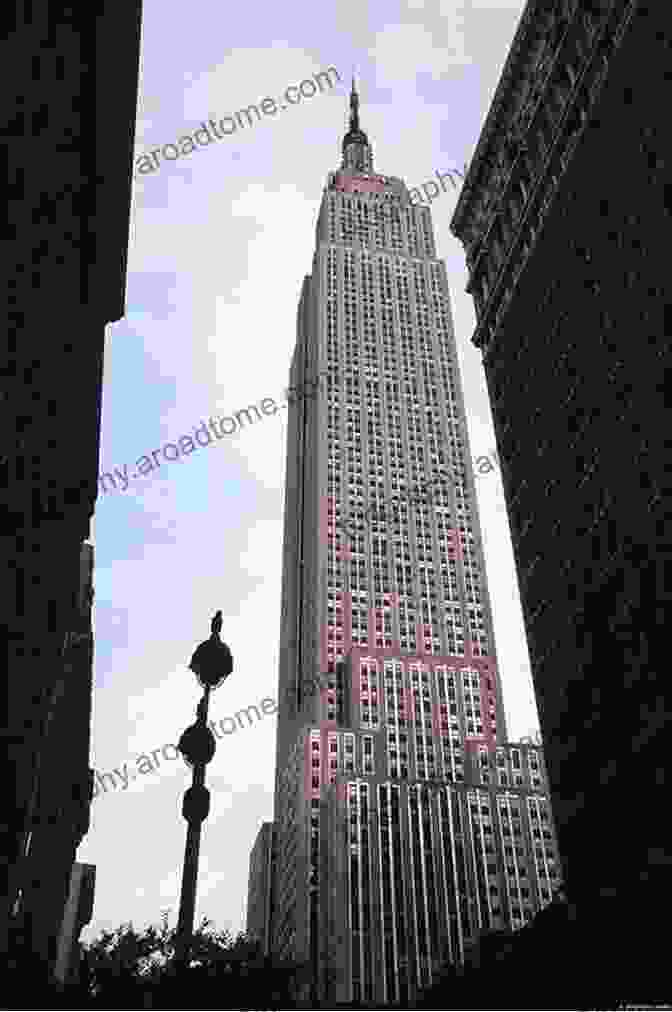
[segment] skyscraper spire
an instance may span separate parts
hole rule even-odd
[[[371,172],[373,168],[371,147],[366,135],[359,125],[359,98],[356,88],[354,72],[353,71],[350,99],[350,111],[349,130],[344,138],[342,148],[343,157],[342,168],[352,170],[356,172]]]
[[[350,132],[359,132],[359,98],[356,89],[354,72],[353,71],[350,99]]]

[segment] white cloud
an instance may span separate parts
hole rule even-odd
[[[418,72],[429,73],[433,77],[439,78],[446,74],[451,67],[463,65],[470,62],[465,51],[462,27],[455,11],[451,11],[450,15],[441,20],[438,32],[420,23],[389,24],[375,34],[370,52],[375,61],[378,84],[396,81],[398,86],[406,81],[414,81]],[[409,53],[413,54],[409,60]]]

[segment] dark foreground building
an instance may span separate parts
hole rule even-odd
[[[71,643],[67,638],[79,624],[81,546],[87,537],[97,492],[102,371],[105,325],[123,317],[139,58],[141,3],[106,0],[81,7],[40,0],[17,8],[6,45],[5,132],[7,137],[9,242],[4,244],[9,296],[7,323],[2,329],[0,400],[2,443],[0,450],[0,641],[7,695],[1,742],[6,760],[0,838],[1,893],[0,952],[7,953],[9,920],[25,899],[27,866],[41,803],[45,732]],[[72,803],[88,804],[88,767],[67,759],[88,750],[89,725],[86,705],[74,708],[70,720],[59,719],[62,735],[57,753],[67,769],[78,768]],[[73,832],[69,809],[50,814],[69,840]],[[49,850],[41,880],[48,876]]]
[[[89,827],[90,803],[93,773],[89,766],[93,670],[93,640],[91,622],[94,553],[91,544],[84,543],[80,553],[80,585],[76,617],[66,635],[59,677],[55,680],[41,742],[39,784],[22,871],[20,893],[13,922],[17,934],[29,949],[29,960],[38,959],[46,967],[53,967],[75,860],[76,850]]]
[[[670,289],[665,237],[670,235],[669,130],[670,19],[668,5],[607,0],[548,4],[530,0],[523,14],[450,227],[465,247],[478,320],[473,342],[482,349],[517,566],[557,828],[569,898],[585,916],[593,909],[610,972],[633,967],[643,982],[651,982],[664,966],[659,933],[643,930],[672,898],[672,854],[666,802],[671,776],[672,689],[665,659],[670,620],[670,549],[664,530],[664,501],[669,495],[669,422],[661,388],[669,365]]]

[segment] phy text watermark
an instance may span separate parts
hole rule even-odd
[[[107,793],[106,778],[110,780],[112,789],[117,789],[120,783],[122,790],[126,790],[131,782],[136,781],[138,772],[144,775],[159,770],[159,753],[167,760],[176,760],[181,756],[175,743],[167,743],[147,754],[143,753],[136,757],[137,771],[129,771],[127,763],[123,763],[121,767],[105,773],[95,772],[93,795],[94,799],[102,793]],[[212,720],[208,721],[208,725],[217,739],[234,733],[238,727],[251,726],[254,722],[249,711],[255,711],[257,720],[261,720],[265,715],[277,713],[277,703],[269,697],[264,697],[258,706],[253,704],[236,712],[235,717],[228,716],[216,722]],[[242,715],[247,718],[247,725],[243,724]],[[225,727],[227,721],[231,724],[230,728]],[[170,749],[174,754],[166,753]],[[154,766],[150,756],[154,758]],[[222,734],[218,734],[218,727]]]
[[[161,455],[166,462],[177,460],[181,454],[189,455],[200,447],[207,447],[213,443],[211,432],[219,440],[236,432],[237,425],[243,428],[242,415],[250,425],[253,421],[252,412],[256,413],[256,422],[262,419],[258,406],[253,404],[236,412],[233,417],[224,415],[217,420],[210,417],[208,426],[203,420],[194,430],[194,437],[187,435],[180,436],[176,442],[167,442],[161,447],[152,451],[150,455],[142,455],[136,462],[136,471],[130,478],[146,477],[161,466]],[[286,402],[294,405],[299,397],[314,397],[321,378],[327,374],[325,369],[317,377],[306,382],[302,390],[297,387],[290,387],[285,390]],[[128,465],[124,465],[122,470],[114,467],[114,473],[105,472],[99,476],[99,484],[105,494],[108,490],[108,485],[116,490],[115,474],[119,480],[122,492],[129,488]],[[272,397],[267,397],[259,402],[263,415],[268,417],[285,408],[285,403],[280,408]]]

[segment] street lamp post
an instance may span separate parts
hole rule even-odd
[[[178,749],[193,770],[192,785],[184,793],[182,813],[188,824],[183,871],[175,955],[175,962],[178,967],[187,968],[192,943],[200,843],[202,823],[208,816],[210,805],[210,793],[205,786],[205,769],[215,754],[216,744],[215,737],[207,725],[210,692],[220,686],[233,669],[233,659],[228,646],[221,641],[222,612],[218,611],[212,621],[210,638],[199,645],[192,657],[189,667],[195,674],[204,692],[197,708],[197,720],[184,731],[178,743]]]

